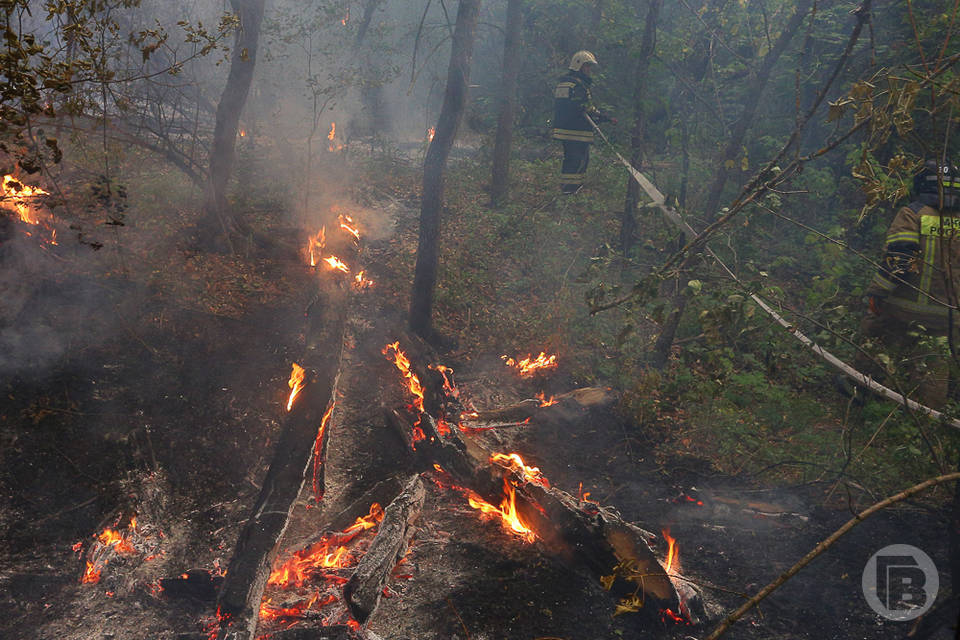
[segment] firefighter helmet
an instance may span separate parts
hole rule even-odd
[[[942,187],[942,207],[948,209],[955,209],[960,208],[960,169],[955,165],[944,163],[940,163],[934,160],[927,160],[922,168],[914,178],[914,197],[924,204],[938,208],[941,206],[941,185]]]
[[[583,65],[588,63],[590,64],[597,65],[597,59],[590,51],[582,50],[573,54],[568,68],[575,71],[580,71]]]

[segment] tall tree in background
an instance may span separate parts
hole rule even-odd
[[[502,204],[507,195],[509,179],[509,168],[517,99],[517,85],[520,62],[520,32],[522,17],[521,8],[522,0],[508,0],[507,9],[503,60],[502,93],[493,153],[491,191],[491,204],[496,207]]]
[[[231,0],[231,6],[239,19],[228,78],[217,108],[214,135],[210,154],[208,180],[204,196],[202,234],[205,242],[212,242],[213,238],[221,234],[232,250],[232,235],[238,231],[238,223],[230,213],[226,197],[227,184],[231,175],[235,158],[235,146],[240,116],[245,106],[254,73],[257,49],[266,0]]]
[[[642,170],[642,155],[646,122],[645,124],[644,102],[646,95],[647,78],[650,62],[655,52],[657,26],[662,0],[650,0],[646,17],[643,38],[641,44],[634,76],[634,90],[633,94],[634,112],[634,119],[631,135],[631,148],[630,163],[639,170]],[[626,256],[636,240],[636,211],[640,196],[640,186],[633,180],[628,180],[625,205],[621,219],[620,238],[621,249]]]
[[[747,133],[754,121],[762,93],[777,62],[785,51],[811,9],[814,0],[798,0],[793,14],[784,26],[772,48],[758,61],[752,72],[750,81],[747,86],[743,108],[733,127],[716,166],[713,180],[707,194],[707,200],[702,213],[704,218],[711,221],[715,218],[723,191],[737,158],[743,148]],[[651,362],[655,368],[665,367],[687,300],[687,296],[677,280],[671,303],[672,308],[665,318],[661,332],[656,341],[651,356]]]
[[[466,101],[471,61],[480,4],[480,0],[460,0],[452,41],[450,61],[444,97],[433,140],[428,149],[424,163],[419,239],[409,320],[411,330],[425,339],[433,339],[432,314],[434,291],[437,279],[440,220],[446,163],[460,124]]]

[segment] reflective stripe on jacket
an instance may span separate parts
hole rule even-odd
[[[580,72],[571,70],[561,77],[555,89],[553,130],[552,135],[554,139],[587,142],[592,142],[594,135],[592,128],[584,115],[595,111],[592,105],[592,97],[589,87],[592,82],[591,78]]]
[[[899,210],[887,233],[883,261],[867,291],[868,295],[886,296],[884,306],[902,320],[915,321],[935,330],[944,330],[948,325],[949,304],[955,304],[960,294],[960,211],[944,211],[942,216],[938,209],[916,202]],[[954,322],[960,322],[960,314],[954,312]]]

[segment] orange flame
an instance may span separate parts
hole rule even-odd
[[[528,482],[539,485],[545,488],[549,488],[549,483],[538,467],[527,466],[520,455],[516,453],[505,454],[495,453],[491,455],[490,460],[513,471],[518,473]]]
[[[399,341],[387,345],[383,348],[382,352],[401,372],[408,383],[408,389],[414,396],[414,401],[412,407],[416,408],[420,413],[424,413],[424,389],[418,378],[410,369],[410,361],[406,356],[399,348]]]
[[[428,142],[432,142],[434,138],[435,134],[435,129],[434,127],[430,127],[427,132],[427,138]]]
[[[428,368],[438,371],[443,376],[443,387],[446,394],[452,398],[459,398],[459,390],[453,382],[453,369],[442,365],[428,365]]]
[[[374,282],[364,276],[365,271],[361,270],[360,272],[355,275],[353,286],[359,290],[363,290],[372,287],[374,284]]]
[[[338,257],[334,256],[330,256],[322,260],[327,263],[329,267],[333,269],[338,270],[344,273],[349,273],[349,267],[342,261]]]
[[[322,489],[319,485],[318,478],[318,474],[323,463],[323,453],[322,449],[324,436],[327,426],[336,403],[334,400],[330,405],[321,420],[321,424],[315,442],[313,454],[313,469],[312,486],[315,498],[318,503],[322,497]]]
[[[501,520],[501,524],[510,532],[519,536],[527,542],[532,542],[537,538],[534,533],[519,517],[516,510],[515,497],[515,488],[504,478],[504,486],[505,496],[499,508],[488,503],[471,491],[467,490],[468,501],[471,507],[480,510],[482,514],[498,516]]]
[[[670,536],[669,529],[665,529],[661,532],[668,544],[668,550],[665,567],[665,572],[669,574],[678,558],[678,549],[676,545],[676,539]]]
[[[538,401],[541,408],[548,407],[557,404],[558,402],[552,394],[549,399],[545,399],[545,395],[543,391],[541,391],[535,396]]]
[[[81,584],[95,584],[100,581],[103,569],[109,562],[113,553],[128,555],[134,555],[140,553],[134,546],[131,539],[136,532],[136,517],[133,517],[124,532],[111,528],[106,528],[100,533],[93,536],[95,540],[88,554],[88,559],[85,563],[85,571],[80,580]],[[79,543],[73,547],[76,551],[83,546]]]
[[[358,229],[351,225],[355,224],[352,218],[343,214],[338,214],[338,220],[340,228],[351,234],[358,242],[360,239],[360,235]]]
[[[308,240],[308,249],[310,260],[310,266],[313,267],[317,265],[317,261],[321,254],[321,253],[325,246],[325,225],[315,236],[311,236]]]
[[[350,18],[350,11],[348,6],[345,17],[341,20],[341,24],[345,26],[349,20]]]
[[[288,385],[291,390],[286,407],[288,413],[292,408],[295,399],[304,387],[305,371],[301,366],[296,363],[292,363],[292,371],[288,381]]]
[[[518,361],[505,355],[500,357],[509,366],[517,369],[521,377],[529,377],[538,371],[555,368],[557,367],[557,355],[547,356],[542,350],[539,355],[535,358],[531,355]]]
[[[295,553],[284,562],[272,570],[268,580],[268,585],[293,586],[301,586],[315,574],[326,568],[339,568],[350,566],[354,559],[346,545],[362,532],[376,526],[383,519],[383,510],[378,503],[372,503],[367,516],[359,517],[355,523],[340,533],[326,536],[316,543]]]
[[[31,208],[25,199],[34,198],[41,195],[49,195],[49,193],[38,187],[34,187],[26,185],[10,174],[6,174],[3,178],[2,184],[0,184],[0,190],[2,190],[2,199],[12,199],[15,208],[22,222],[33,225],[38,225],[41,221],[38,213]]]
[[[331,127],[327,137],[329,141],[328,146],[328,150],[331,152],[339,151],[343,148],[343,144],[339,144],[335,141],[336,133],[336,126],[335,122],[331,122]]]
[[[263,620],[269,620],[292,617],[299,617],[312,608],[316,603],[318,609],[337,601],[336,595],[330,594],[323,601],[318,603],[321,594],[318,590],[309,600],[305,600],[292,606],[284,607],[275,606],[271,605],[272,599],[267,599],[262,602],[259,611],[259,617]]]
[[[332,122],[330,131],[327,137],[329,141],[333,141],[335,137],[336,131],[336,127],[335,122]]]
[[[240,129],[239,132],[239,136],[242,137],[246,137],[246,133],[245,129]]]

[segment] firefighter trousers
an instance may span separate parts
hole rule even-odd
[[[584,181],[589,160],[590,142],[562,140],[564,154],[561,169],[561,185],[563,193],[571,194],[577,192],[581,187]]]

